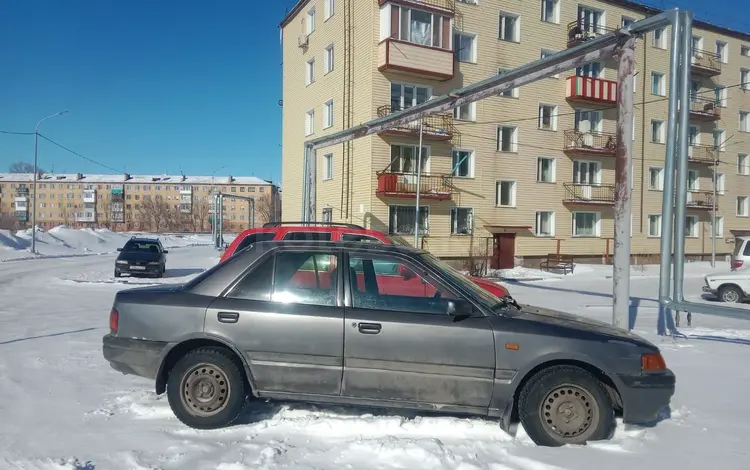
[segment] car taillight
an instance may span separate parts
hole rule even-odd
[[[109,322],[111,333],[112,334],[116,334],[118,330],[119,324],[119,315],[118,311],[114,308],[113,307],[110,313]]]
[[[734,260],[732,263],[731,269],[735,270],[743,266],[744,262],[741,260]]]
[[[642,355],[642,372],[653,372],[662,371],[666,369],[666,364],[661,354],[657,352],[658,353],[654,353],[646,354]]]

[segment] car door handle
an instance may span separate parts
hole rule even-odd
[[[359,323],[358,328],[359,332],[363,334],[379,334],[382,328],[382,325],[377,323]]]
[[[227,312],[221,311],[223,312],[218,312],[217,317],[218,321],[222,323],[237,323],[239,318],[239,313],[235,312]]]

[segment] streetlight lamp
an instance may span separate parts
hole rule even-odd
[[[34,162],[33,185],[32,208],[33,208],[32,215],[32,245],[31,249],[32,253],[37,253],[35,248],[36,236],[36,218],[37,208],[36,204],[37,198],[36,199],[37,185],[37,171],[38,173],[37,164],[38,140],[39,135],[38,130],[42,122],[48,119],[66,114],[68,111],[66,110],[46,117],[40,120],[37,124],[35,128]]]

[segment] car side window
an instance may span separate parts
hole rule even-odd
[[[338,258],[335,254],[303,252],[286,252],[277,254],[272,298],[273,302],[326,306],[335,306],[337,295],[337,274]]]
[[[377,310],[400,311],[411,313],[434,314],[447,315],[448,300],[457,300],[454,294],[415,272],[405,263],[398,259],[385,256],[351,256],[349,260],[349,277],[352,290],[352,307],[356,308]]]
[[[272,256],[267,259],[259,266],[255,268],[242,279],[227,295],[227,297],[246,300],[269,301],[271,298],[274,263],[274,257]]]
[[[750,256],[750,241],[746,241],[743,253],[743,256]]]
[[[314,241],[331,241],[331,233],[327,232],[302,232],[289,232],[284,236],[284,240],[291,240]]]
[[[375,237],[365,235],[355,234],[342,234],[341,241],[348,242],[354,242],[371,243],[382,244],[383,242]]]
[[[276,232],[259,232],[250,234],[243,238],[236,248],[235,253],[240,251],[254,243],[273,240]]]

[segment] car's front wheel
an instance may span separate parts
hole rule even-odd
[[[170,371],[167,386],[167,395],[170,406],[176,417],[187,426],[199,429],[214,429],[230,425],[237,419],[244,405],[246,396],[245,383],[241,370],[241,365],[226,350],[210,347],[193,350],[181,358]]]
[[[729,286],[723,286],[719,289],[718,294],[719,299],[723,302],[732,303],[740,303],[743,299],[743,294],[742,290],[735,286],[727,285]]]
[[[607,439],[613,434],[616,425],[612,401],[601,382],[592,374],[581,368],[572,366],[553,366],[539,372],[529,380],[520,394],[518,412],[525,431],[538,446],[561,446],[567,444],[584,444],[589,441]]]

